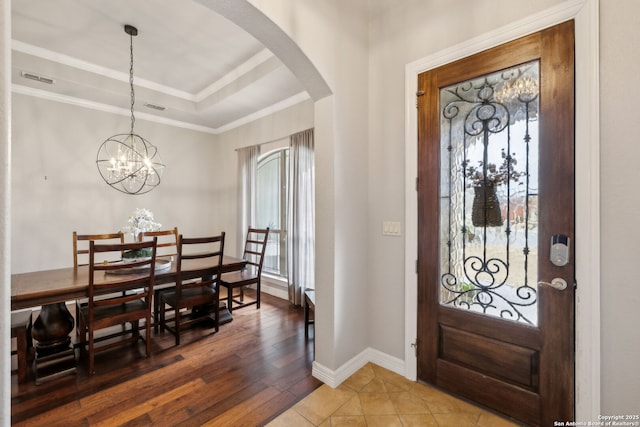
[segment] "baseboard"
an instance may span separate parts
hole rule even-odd
[[[367,348],[359,354],[334,371],[314,361],[312,367],[312,376],[333,388],[337,387],[348,378],[368,363],[372,363],[405,377],[405,364],[404,360],[390,356],[387,354],[372,348]],[[263,277],[261,285],[261,292],[286,300],[288,299],[288,289],[280,282]]]
[[[283,281],[278,281],[268,278],[263,275],[261,283],[261,292],[268,294],[281,299],[288,300],[288,289],[286,285]]]
[[[315,361],[313,362],[312,371],[312,376],[333,388],[337,387],[348,378],[368,363],[372,363],[405,377],[405,365],[404,360],[391,356],[372,348],[368,348],[363,351],[334,371],[331,370]]]

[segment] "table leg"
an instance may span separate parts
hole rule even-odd
[[[54,351],[58,348],[64,348],[68,347],[71,341],[70,333],[73,329],[74,325],[74,320],[65,303],[56,303],[42,306],[41,311],[39,315],[33,324],[32,331],[32,337],[35,341],[36,350],[45,351]]]
[[[70,335],[74,325],[74,320],[65,303],[56,303],[42,306],[40,314],[32,325],[32,337],[34,341],[35,351],[34,368],[36,379],[36,384],[70,373],[76,373],[75,354],[71,341]],[[40,371],[47,372],[44,376]]]

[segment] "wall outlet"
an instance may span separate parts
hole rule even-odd
[[[401,223],[396,221],[383,221],[383,229],[382,234],[388,236],[401,236]]]

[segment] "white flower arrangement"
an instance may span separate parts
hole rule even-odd
[[[137,235],[142,232],[153,231],[158,231],[161,227],[160,223],[155,222],[154,215],[150,210],[142,208],[136,208],[135,212],[129,218],[126,226],[125,227],[125,231],[132,234],[134,241],[137,240]]]

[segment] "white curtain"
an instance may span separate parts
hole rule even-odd
[[[295,305],[301,305],[304,297],[303,293],[305,289],[314,288],[315,262],[315,198],[314,137],[313,128],[290,136],[290,141],[288,212],[288,260],[289,302]]]
[[[251,146],[238,149],[238,191],[237,210],[238,214],[237,233],[236,239],[237,243],[237,252],[241,257],[248,226],[255,226],[256,214],[255,216],[256,200],[256,185],[257,165],[258,157],[260,153],[260,146]]]

